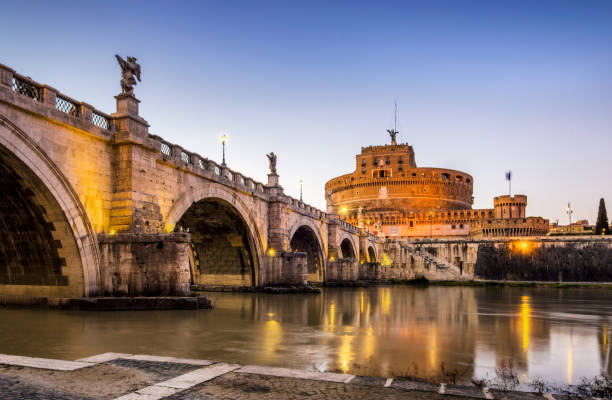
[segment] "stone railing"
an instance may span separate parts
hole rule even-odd
[[[321,219],[325,217],[326,213],[320,210],[315,207],[305,203],[297,199],[287,196],[289,200],[290,204],[292,210],[302,213],[308,214],[316,218]]]
[[[92,106],[86,103],[78,101],[61,93],[57,90],[49,86],[37,82],[28,77],[18,74],[12,69],[4,65],[0,64],[0,87],[4,86],[9,88],[17,94],[30,98],[32,101],[52,107],[74,118],[81,120],[85,120],[96,126],[108,131],[112,131],[112,120],[110,116],[96,109]]]
[[[160,152],[164,161],[169,162],[179,167],[188,169],[197,174],[205,176],[210,179],[226,184],[230,184],[238,189],[246,190],[262,194],[266,194],[266,188],[264,184],[242,174],[207,158],[203,157],[196,153],[187,151],[180,146],[167,141],[156,135],[149,134],[149,137],[152,141],[153,146]]]

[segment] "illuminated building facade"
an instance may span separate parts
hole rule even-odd
[[[539,217],[525,217],[527,197],[523,195],[495,197],[493,209],[472,209],[473,199],[473,177],[465,172],[443,168],[417,167],[413,147],[407,144],[397,144],[393,139],[389,145],[362,147],[361,153],[356,156],[356,167],[354,172],[336,177],[328,181],[325,186],[328,210],[336,212],[348,222],[381,236],[401,238],[409,237],[490,236],[525,236],[546,235],[549,221]]]

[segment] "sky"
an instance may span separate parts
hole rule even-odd
[[[528,195],[527,214],[566,223],[568,201],[574,210],[572,221],[585,218],[594,224],[600,197],[612,205],[612,1],[492,1],[350,2],[282,1],[112,2],[27,1],[3,3],[0,20],[0,63],[109,114],[115,111],[115,97],[120,91],[120,69],[113,55],[136,56],[142,67],[142,80],[135,88],[141,115],[150,123],[150,132],[210,159],[221,161],[220,133],[228,132],[227,161],[229,167],[265,183],[269,165],[265,154],[274,151],[278,156],[277,168],[285,193],[299,198],[298,179],[303,179],[303,200],[324,210],[324,183],[332,177],[353,171],[361,147],[390,141],[385,130],[393,127],[393,101],[398,101],[398,141],[413,145],[418,166],[458,169],[474,176],[474,208],[493,208],[493,197],[508,193],[505,171],[513,171],[512,192]]]

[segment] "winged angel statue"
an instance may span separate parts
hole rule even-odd
[[[141,72],[140,64],[137,63],[137,58],[128,56],[126,61],[118,55],[115,56],[122,70],[122,78],[121,80],[122,94],[133,96],[133,85],[137,84],[136,77],[140,82],[141,80],[140,76]]]

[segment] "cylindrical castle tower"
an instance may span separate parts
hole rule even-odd
[[[514,196],[506,195],[494,197],[494,214],[496,219],[525,218],[525,213],[527,202],[527,196],[523,195],[516,195]]]
[[[331,179],[325,185],[328,204],[333,206],[334,211],[350,220],[356,219],[360,207],[365,218],[376,222],[378,215],[384,212],[417,213],[425,213],[430,211],[459,210],[468,210],[472,207],[473,180],[472,176],[461,171],[438,168],[424,168],[416,166],[413,148],[407,144],[394,144],[389,145],[362,147],[361,153],[356,156],[356,168],[354,172]]]

